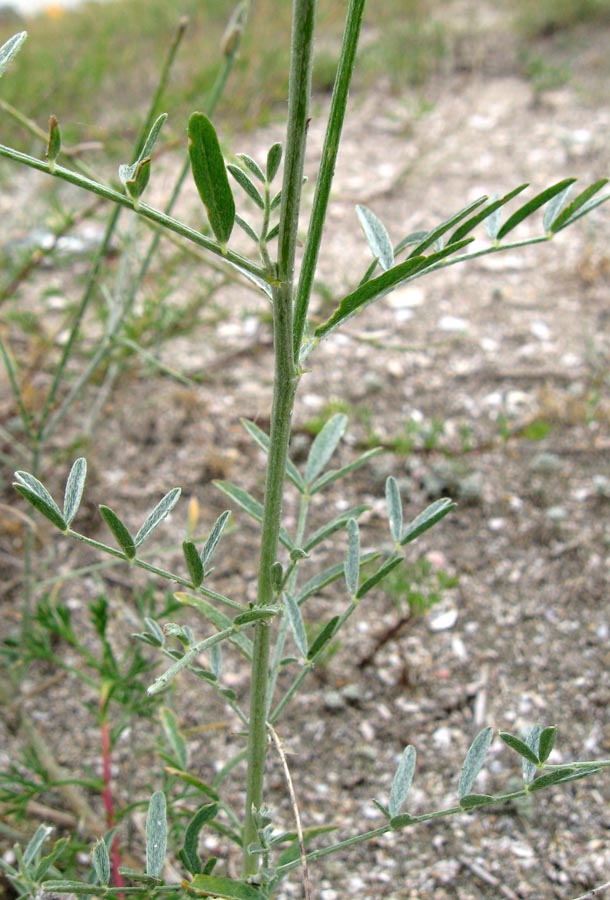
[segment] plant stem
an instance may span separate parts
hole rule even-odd
[[[273,288],[274,384],[259,563],[257,601],[258,605],[271,605],[274,598],[272,568],[277,556],[286,463],[291,430],[291,419],[298,378],[294,366],[292,312],[294,267],[308,119],[316,0],[294,0],[291,45],[291,59],[286,149],[278,247],[277,282]],[[247,877],[256,874],[259,864],[258,856],[249,852],[249,846],[257,840],[256,812],[263,806],[264,771],[267,748],[267,691],[269,675],[270,627],[259,623],[255,628],[251,676],[250,713],[248,736],[248,767],[243,842],[243,876]]]
[[[318,176],[310,222],[299,281],[295,299],[294,354],[298,361],[307,315],[308,307],[315,273],[341,136],[365,4],[366,0],[351,0],[347,14],[341,53],[336,76]]]
[[[118,205],[130,209],[144,218],[164,227],[168,230],[182,236],[199,246],[224,259],[243,272],[250,273],[263,281],[267,280],[267,274],[264,269],[247,258],[230,250],[224,252],[218,243],[200,232],[150,206],[141,202],[136,209],[131,198],[112,188],[58,165],[51,171],[47,162],[0,144],[0,156],[61,179]]]

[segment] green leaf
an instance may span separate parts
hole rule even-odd
[[[196,545],[191,541],[184,541],[182,545],[183,553],[192,583],[193,587],[197,588],[201,585],[204,579],[204,568]]]
[[[361,285],[342,299],[338,307],[330,318],[316,328],[314,333],[317,338],[322,338],[344,322],[371,301],[387,293],[399,284],[426,266],[427,258],[423,256],[415,258],[410,258],[395,266],[378,276]]]
[[[399,830],[409,826],[417,822],[418,818],[409,814],[402,814],[391,818],[389,824],[393,830]]]
[[[189,594],[185,592],[177,592],[173,595],[178,602],[192,607],[196,609],[215,626],[218,631],[223,631],[232,626],[233,622],[229,617],[202,597]],[[252,652],[252,643],[245,635],[237,633],[230,640],[239,647],[247,658],[251,660]]]
[[[495,798],[491,795],[483,794],[467,794],[459,799],[460,807],[465,811],[469,811],[496,802]]]
[[[49,826],[43,825],[39,825],[23,852],[23,862],[25,867],[29,867],[36,859],[43,845],[52,833],[53,829]]]
[[[348,550],[344,568],[345,581],[349,593],[351,597],[355,596],[358,590],[360,566],[360,535],[358,523],[355,518],[350,518],[347,523],[348,541]]]
[[[266,233],[265,238],[265,242],[270,242],[277,238],[279,234],[280,226],[278,222]]]
[[[244,428],[260,448],[267,454],[269,453],[270,440],[267,434],[253,422],[242,417],[241,423]],[[289,479],[301,494],[305,493],[306,486],[296,466],[288,458],[286,466],[286,474]]]
[[[123,876],[127,878],[134,884],[138,884],[149,887],[156,887],[163,884],[163,879],[155,877],[151,875],[147,875],[137,870],[127,866],[120,866],[118,872]]]
[[[201,551],[201,561],[204,568],[207,566],[222,536],[225,527],[232,513],[227,510],[222,513],[217,519]]]
[[[253,518],[261,524],[263,515],[263,507],[261,503],[254,498],[245,490],[229,482],[217,480],[213,484],[218,488],[235,502],[246,512]],[[289,551],[295,548],[287,532],[282,527],[279,537],[280,541]]]
[[[168,707],[163,706],[160,711],[160,719],[165,736],[171,748],[175,760],[183,771],[187,764],[187,748],[185,739],[180,730],[176,714]]]
[[[386,481],[386,504],[391,536],[395,542],[400,542],[402,537],[403,521],[402,504],[399,487],[396,480],[393,476],[389,476]]]
[[[282,155],[282,146],[280,143],[276,143],[271,146],[268,152],[266,164],[266,179],[269,184],[273,181],[281,163]]]
[[[74,463],[69,474],[65,488],[63,510],[63,517],[68,526],[71,524],[79,508],[81,501],[86,478],[87,464],[85,458],[78,458]]]
[[[536,767],[539,765],[540,761],[537,755],[526,742],[514,735],[501,729],[498,733],[501,740],[509,747],[515,751],[526,760]]]
[[[139,160],[146,158],[151,157],[155,145],[162,127],[168,117],[168,113],[164,113],[159,115],[153,124],[138,157]]]
[[[4,74],[7,68],[21,48],[27,37],[27,31],[21,31],[13,36],[3,44],[0,50],[0,78]]]
[[[541,731],[538,744],[538,755],[541,763],[545,763],[550,755],[554,747],[557,733],[557,726],[547,726]]]
[[[326,646],[332,639],[336,633],[340,618],[339,616],[335,616],[324,625],[310,646],[307,655],[308,662],[313,662]]]
[[[487,727],[480,732],[474,739],[467,752],[462,768],[459,781],[458,794],[461,803],[463,798],[470,794],[473,785],[483,765],[493,738],[493,728]]]
[[[359,286],[351,293],[342,299],[339,306],[330,318],[316,328],[314,333],[316,338],[321,339],[369,303],[385,295],[402,283],[412,278],[435,265],[447,256],[457,252],[471,242],[471,238],[455,243],[442,250],[427,256],[411,256],[406,260],[394,266],[389,270]]]
[[[239,153],[237,156],[250,171],[261,183],[265,184],[266,180],[266,177],[259,165],[254,159],[247,154],[243,153]]]
[[[235,222],[248,236],[252,241],[258,245],[260,240],[259,236],[249,224],[247,221],[237,214],[235,216]]]
[[[205,782],[193,775],[170,766],[166,767],[167,773],[180,779],[185,784],[195,788],[201,793],[211,798],[212,800],[219,801],[219,796],[217,792]]]
[[[57,117],[53,115],[49,119],[49,136],[47,144],[46,157],[48,161],[50,172],[54,171],[56,161],[61,151],[61,134]]]
[[[48,491],[37,478],[24,471],[16,471],[15,476],[16,480],[13,484],[14,489],[19,493],[50,521],[61,530],[65,532],[68,526],[59,508]]]
[[[379,262],[380,266],[385,270],[390,269],[394,262],[394,254],[392,244],[386,228],[373,212],[365,206],[361,205],[356,205],[356,212],[366,239],[372,254]]]
[[[448,231],[455,225],[487,201],[487,196],[484,196],[474,201],[442,222],[435,228],[426,234],[422,241],[419,242],[409,256],[409,259],[419,257],[427,248],[432,246]],[[458,240],[449,242],[452,244],[459,244]]]
[[[309,488],[309,492],[311,496],[319,492],[332,483],[355,471],[365,465],[374,457],[384,451],[380,446],[367,451],[354,461],[338,469],[328,471],[314,482]]]
[[[448,240],[448,245],[464,239],[480,222],[485,222],[492,217],[497,217],[497,224],[493,233],[494,239],[500,224],[500,218],[498,211],[513,198],[527,188],[529,184],[524,183],[506,194],[501,198],[493,200],[481,209],[476,214],[460,225]]]
[[[216,898],[223,900],[268,900],[265,894],[257,888],[247,882],[239,881],[227,877],[199,874],[194,876],[192,882],[188,885],[189,893],[200,894],[205,897]]]
[[[168,492],[154,508],[145,521],[135,536],[134,541],[136,548],[140,546],[150,535],[153,531],[167,516],[178,502],[181,492],[181,488],[174,488]]]
[[[180,859],[191,874],[196,875],[201,873],[203,866],[198,851],[199,836],[202,828],[216,817],[219,807],[217,803],[206,804],[199,808],[190,821],[184,832],[184,843],[182,848],[179,852]]]
[[[402,754],[392,785],[388,805],[388,809],[391,819],[399,815],[401,809],[405,802],[412,782],[416,761],[416,752],[414,747],[410,745],[405,748]]]
[[[403,562],[402,556],[392,556],[380,566],[380,568],[361,585],[357,593],[356,598],[360,600],[374,587],[395,569],[399,565]]]
[[[610,196],[609,194],[590,205],[591,198],[603,188],[608,182],[609,178],[602,178],[592,184],[584,190],[552,220],[547,230],[554,234],[571,224],[581,216],[576,213],[584,215],[601,202],[605,202]]]
[[[341,512],[333,519],[315,531],[308,539],[305,543],[303,549],[307,554],[316,546],[328,537],[345,526],[350,518],[356,519],[366,511],[371,508],[367,505],[361,505]]]
[[[277,606],[265,607],[257,606],[235,617],[232,624],[238,627],[248,624],[256,623],[269,620],[278,614],[279,610]]]
[[[312,443],[307,459],[304,479],[307,485],[311,484],[324,469],[335,451],[339,442],[345,431],[347,424],[347,417],[343,414],[336,414],[327,421]]]
[[[525,743],[530,749],[537,759],[539,759],[539,742],[542,731],[541,725],[534,725],[527,733],[525,737]],[[528,759],[522,758],[522,769],[524,782],[527,786],[533,780],[537,773],[539,766]]]
[[[227,169],[247,195],[249,196],[260,209],[264,209],[264,201],[258,189],[254,183],[244,171],[239,167],[233,164],[229,163]]]
[[[146,822],[146,874],[155,877],[159,877],[164,866],[167,846],[167,827],[165,794],[161,791],[157,791],[152,795],[149,804]]]
[[[573,780],[575,776],[579,777],[585,773],[580,772],[573,766],[567,766],[558,768],[543,774],[534,780],[527,784],[527,791],[530,793],[543,789],[559,782]]]
[[[219,243],[225,248],[231,234],[235,217],[235,203],[228,179],[224,160],[216,132],[210,120],[204,114],[196,112],[191,115],[188,126],[189,152],[193,177],[201,199],[206,209],[210,226]]]
[[[307,659],[308,653],[308,645],[305,627],[299,606],[292,594],[286,593],[284,597],[285,608],[289,623],[295,643],[302,657]]]
[[[136,555],[136,548],[135,543],[128,529],[112,509],[100,504],[99,509],[101,514],[120,547],[128,559],[133,559]]]
[[[575,177],[563,180],[539,193],[510,216],[501,228],[497,232],[496,239],[500,240],[534,212],[558,194],[564,191],[567,187],[576,182]]]
[[[98,880],[101,885],[106,886],[110,883],[111,868],[108,848],[103,838],[100,838],[95,844],[92,850],[91,858],[93,867]]]
[[[139,198],[144,191],[150,178],[151,162],[151,158],[146,158],[137,161],[131,165],[121,164],[118,169],[118,177],[126,192],[134,202],[134,206],[137,208]]]
[[[407,526],[403,532],[400,541],[400,545],[404,546],[413,541],[422,534],[428,530],[447,515],[456,505],[450,498],[441,498],[430,505]]]
[[[546,233],[550,233],[552,223],[559,215],[565,204],[568,197],[572,190],[573,184],[569,184],[564,190],[554,196],[551,201],[547,204],[543,214],[543,227]]]

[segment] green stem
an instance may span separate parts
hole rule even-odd
[[[136,209],[128,196],[102,184],[63,167],[56,165],[52,173],[47,162],[0,144],[0,156],[63,180],[123,207],[130,209],[145,219],[149,220],[189,240],[195,244],[222,258],[244,272],[252,274],[264,281],[268,281],[268,273],[260,266],[245,257],[230,250],[224,252],[218,243],[192,228],[157,209],[140,202]]]
[[[308,309],[318,258],[344,120],[363,14],[366,0],[350,0],[343,39],[341,53],[337,71],[323,148],[320,169],[318,174],[311,217],[295,301],[294,348],[295,357],[298,361],[306,322]]]
[[[294,268],[308,120],[316,0],[294,0],[291,45],[291,59],[286,149],[278,246],[277,281],[273,288],[274,366],[274,385],[259,564],[257,604],[270,606],[273,601],[272,567],[277,557],[285,472],[291,429],[291,419],[297,384],[292,342],[293,324],[292,313]],[[253,646],[247,759],[248,764],[243,843],[243,876],[247,877],[258,873],[259,857],[250,853],[248,847],[257,840],[256,811],[263,806],[264,772],[267,747],[267,692],[269,675],[270,625],[260,624],[255,627]]]

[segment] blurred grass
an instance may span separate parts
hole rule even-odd
[[[516,26],[519,33],[526,38],[532,39],[548,36],[582,24],[601,24],[610,25],[610,0],[514,0],[514,6]]]
[[[48,12],[27,20],[28,40],[1,83],[0,96],[45,128],[50,113],[59,118],[65,143],[94,140],[103,141],[106,154],[114,159],[131,146],[157,82],[157,75],[181,15],[190,21],[162,107],[171,113],[163,138],[182,141],[188,114],[202,105],[220,64],[222,35],[237,0],[108,0],[102,4],[88,0],[75,10],[62,10],[50,4]],[[442,0],[373,0],[367,10],[354,90],[365,88],[382,78],[386,86],[398,92],[409,86],[422,87],[436,72],[452,73],[458,14],[450,16]],[[245,130],[283,114],[287,95],[287,77],[291,0],[255,0],[237,63],[216,116],[223,120],[223,127]],[[610,22],[610,0],[492,0],[491,5],[505,12],[506,27],[513,25],[518,39],[533,42],[541,37],[583,23]],[[319,0],[319,35],[313,85],[318,92],[331,90],[347,0]],[[39,143],[3,114],[0,141],[40,154]],[[5,40],[25,25],[5,11],[0,15],[0,41]],[[486,39],[470,33],[484,4],[473,4],[462,17],[471,43]]]
[[[188,114],[201,105],[220,63],[220,43],[228,20],[235,6],[235,0],[110,0],[104,3],[86,2],[75,10],[63,11],[51,6],[48,12],[26,21],[29,39],[1,83],[1,97],[45,127],[50,113],[58,116],[65,142],[103,140],[111,156],[126,139],[132,139],[156,84],[157,74],[180,17],[185,14],[190,20],[163,106],[172,112],[168,126],[180,137]],[[287,77],[291,6],[290,0],[255,0],[238,60],[217,115],[241,130],[259,125],[283,112],[287,96]],[[360,86],[385,75],[393,86],[423,83],[444,54],[443,25],[431,16],[432,0],[384,0],[371,5],[366,21],[359,79]],[[345,0],[320,0],[318,53],[314,73],[315,90],[328,92],[332,87],[346,5]],[[3,114],[1,141],[30,150],[31,139]],[[0,19],[0,40],[5,40],[25,23]]]

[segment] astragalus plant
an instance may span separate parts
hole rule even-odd
[[[109,854],[114,835],[101,836],[93,851],[91,880],[87,883],[59,878],[57,854],[42,852],[48,832],[43,824],[7,874],[25,895],[41,889],[58,893],[160,897],[177,892],[236,900],[265,900],[276,895],[286,876],[300,877],[305,897],[310,895],[308,868],[323,857],[385,834],[566,783],[610,765],[609,761],[549,764],[557,729],[535,725],[522,737],[500,731],[500,738],[522,758],[522,786],[497,796],[475,793],[475,782],[493,738],[491,727],[479,732],[465,758],[454,805],[417,816],[408,812],[408,795],[416,764],[415,746],[404,748],[388,797],[375,801],[380,824],[365,832],[355,823],[340,823],[351,835],[330,843],[326,828],[303,828],[288,763],[282,748],[282,716],[319,658],[368,595],[402,562],[412,542],[453,510],[453,500],[443,497],[406,522],[398,482],[390,476],[385,484],[390,547],[362,553],[358,520],[366,508],[362,505],[346,510],[312,532],[307,518],[311,499],[369,461],[374,450],[335,470],[329,464],[347,425],[344,415],[333,415],[314,439],[303,467],[290,460],[291,420],[301,376],[315,362],[317,346],[359,311],[396,288],[449,265],[465,265],[474,258],[549,240],[607,199],[605,178],[574,192],[574,178],[564,178],[523,203],[524,184],[499,197],[482,197],[448,216],[430,231],[408,234],[395,243],[373,211],[361,205],[356,210],[371,252],[353,286],[324,321],[313,322],[309,310],[364,9],[364,0],[350,0],[311,212],[301,252],[297,239],[307,138],[316,9],[315,0],[294,0],[288,111],[285,145],[273,144],[262,161],[241,153],[227,164],[214,126],[207,115],[194,111],[187,125],[187,148],[192,175],[210,226],[205,232],[147,205],[144,192],[154,172],[153,155],[166,115],[158,116],[136,160],[119,168],[121,191],[61,165],[60,125],[52,119],[46,158],[37,158],[0,145],[0,155],[82,188],[198,246],[257,287],[272,311],[274,356],[273,395],[269,434],[248,420],[243,427],[266,456],[266,480],[261,502],[236,483],[217,483],[234,507],[259,525],[256,601],[249,604],[212,587],[212,560],[231,513],[223,512],[202,544],[184,540],[182,570],[169,572],[145,560],[141,549],[179,500],[180,488],[171,487],[133,535],[116,511],[103,504],[98,508],[114,540],[109,545],[82,534],[75,526],[86,477],[86,460],[77,458],[67,476],[63,502],[56,501],[38,479],[24,470],[16,472],[15,490],[66,535],[180,587],[175,597],[200,615],[193,627],[148,620],[147,631],[137,636],[167,657],[168,666],[147,689],[151,695],[163,692],[179,672],[192,672],[190,691],[216,691],[241,723],[244,746],[235,758],[222,761],[225,775],[243,763],[245,803],[239,811],[223,793],[223,779],[201,796],[177,846],[171,848],[173,878],[166,881],[167,832],[165,795],[157,790],[150,800],[146,830],[146,860],[140,870],[122,870],[123,885],[113,882]],[[281,757],[295,821],[292,831],[277,830],[267,800],[265,761],[271,746]],[[224,860],[201,857],[199,834],[210,827],[240,848],[242,876],[232,876]],[[250,707],[245,709],[223,679],[227,654],[220,649],[243,656],[250,670]],[[309,601],[331,583],[342,597],[335,615],[323,622],[308,623]],[[345,556],[326,568],[315,568],[316,548],[343,532]],[[518,224],[543,211],[541,234],[522,240],[510,240]],[[296,491],[300,507],[295,528],[283,527],[282,510],[287,491]],[[1,48],[4,70],[26,36],[22,32]],[[236,251],[231,241],[237,228],[251,241],[251,255]],[[258,219],[246,220],[237,210],[244,195],[256,204]],[[480,228],[488,234],[486,247],[470,250],[474,232]],[[179,756],[180,734],[174,741]]]

